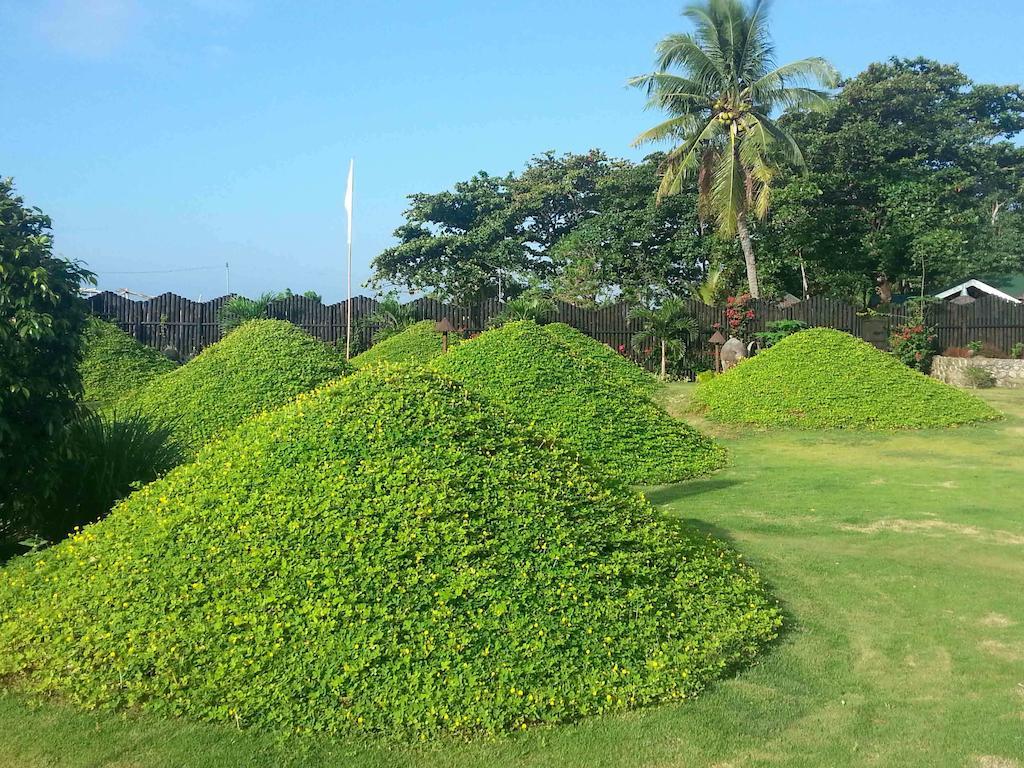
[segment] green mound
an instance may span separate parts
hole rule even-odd
[[[591,473],[569,449],[521,425],[501,410],[425,368],[375,366],[250,420],[223,440],[205,446],[198,459],[133,494],[106,518],[57,547],[19,559],[0,572],[0,681],[16,682],[20,690],[59,695],[86,706],[115,706],[248,725],[331,732],[364,731],[398,735],[493,732],[689,697],[726,671],[748,660],[777,633],[780,615],[753,572],[707,536],[663,523],[641,496]]]
[[[87,402],[102,406],[109,405],[126,394],[146,384],[159,375],[174,369],[177,365],[159,352],[140,343],[113,324],[92,317],[87,323],[83,336],[83,358],[79,365],[83,388],[83,399]]]
[[[615,351],[605,344],[564,323],[553,323],[542,326],[544,331],[572,351],[575,355],[586,358],[605,369],[608,374],[624,386],[632,387],[643,393],[651,394],[657,387],[657,380],[652,374]]]
[[[608,469],[627,482],[651,484],[681,480],[711,471],[724,462],[724,452],[714,441],[685,424],[671,418],[643,394],[622,385],[608,366],[588,355],[581,355],[532,321],[516,321],[465,342],[432,363],[438,370],[464,383],[504,407],[525,423],[533,424],[571,446],[602,470]]]
[[[218,433],[234,427],[260,411],[277,406],[351,370],[342,357],[322,343],[290,323],[282,320],[252,320],[233,331],[219,342],[208,347],[191,361],[157,378],[138,392],[133,401],[145,415],[170,426],[182,444],[194,452]]]
[[[694,407],[717,420],[776,426],[827,427],[858,429],[892,429],[942,427],[998,418],[999,414],[979,398],[913,371],[894,357],[844,332],[825,328],[815,328],[795,333],[724,373],[699,384],[693,398]]]
[[[357,368],[362,368],[379,363],[404,363],[425,364],[442,354],[443,335],[435,330],[435,323],[432,319],[417,323],[379,342],[366,351],[354,357],[351,362]],[[449,334],[449,344],[454,345],[460,339],[456,334]]]

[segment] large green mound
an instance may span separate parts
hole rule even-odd
[[[194,452],[219,432],[232,428],[260,411],[279,406],[295,397],[351,370],[342,357],[322,343],[287,321],[277,320],[254,320],[244,324],[182,366],[155,379],[140,391],[133,401],[144,414],[170,426],[183,444]]]
[[[17,560],[0,573],[0,677],[25,690],[61,696],[87,706],[119,706],[232,723],[331,732],[366,731],[399,735],[493,732],[689,697],[715,678],[754,656],[778,631],[780,615],[753,572],[709,537],[662,522],[641,496],[588,470],[571,450],[530,429],[454,382],[421,367],[375,366],[257,417],[203,450],[198,459],[135,493],[103,520],[56,547]]]
[[[890,355],[846,333],[828,328],[813,328],[792,335],[723,374],[701,383],[694,392],[693,405],[711,417],[723,421],[778,426],[889,429],[943,427],[996,418],[1000,415],[981,399],[916,372]]]
[[[102,406],[109,405],[126,394],[146,384],[159,375],[174,369],[177,365],[159,352],[140,343],[111,323],[90,317],[83,334],[83,357],[79,365],[83,388],[83,398],[87,402]]]
[[[643,393],[650,394],[657,388],[657,379],[650,373],[604,344],[567,324],[561,323],[553,323],[542,326],[544,331],[570,349],[575,355],[586,358],[605,369],[609,376],[620,382],[623,386],[632,387]]]
[[[565,441],[598,467],[612,471],[627,482],[649,484],[670,482],[701,475],[722,465],[725,453],[712,439],[683,423],[673,419],[643,394],[620,383],[614,370],[589,355],[582,355],[532,321],[518,321],[490,331],[465,342],[432,363],[439,370],[467,384],[522,419]]]
[[[417,323],[375,344],[368,350],[354,357],[351,362],[357,368],[363,368],[372,364],[383,363],[404,363],[425,364],[442,354],[443,335],[435,330],[435,323],[432,319]],[[458,334],[449,334],[449,344],[455,344],[459,339]]]

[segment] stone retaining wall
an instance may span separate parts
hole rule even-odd
[[[966,384],[962,374],[964,370],[971,367],[978,367],[989,371],[994,376],[996,387],[1017,388],[1024,388],[1024,360],[1018,359],[1000,359],[980,357],[963,358],[957,357],[936,356],[933,361],[931,375],[936,378],[946,383],[961,386]]]

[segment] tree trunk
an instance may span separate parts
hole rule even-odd
[[[744,257],[746,268],[750,297],[756,299],[760,298],[759,288],[756,267],[756,262],[751,240],[744,212],[737,215],[737,231]]]
[[[660,377],[664,380],[667,374],[667,364],[666,360],[667,354],[667,348],[666,339],[661,339],[661,356]]]

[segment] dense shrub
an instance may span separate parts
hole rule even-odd
[[[715,678],[752,657],[777,631],[780,615],[751,570],[705,535],[662,522],[641,496],[588,471],[568,448],[519,424],[507,414],[425,368],[374,366],[245,423],[222,441],[208,445],[196,460],[134,494],[104,520],[54,548],[16,561],[0,572],[0,678],[28,690],[61,696],[87,706],[115,706],[248,725],[331,732],[365,731],[405,736],[499,731],[690,697]]]
[[[892,354],[908,367],[926,374],[930,372],[933,359],[937,350],[936,342],[937,337],[933,329],[926,326],[921,322],[912,322],[894,329],[889,340]]]
[[[791,335],[769,349],[697,387],[693,401],[696,408],[721,421],[783,426],[885,429],[939,427],[997,418],[997,412],[974,396],[909,369],[896,358],[849,334],[826,328],[815,328]]]
[[[49,458],[52,480],[38,495],[33,506],[32,532],[50,541],[62,539],[76,527],[95,522],[108,514],[116,502],[125,497],[135,488],[155,479],[181,463],[183,452],[166,427],[152,425],[148,420],[134,413],[106,413],[101,415],[83,408],[76,418],[67,425]]]
[[[975,388],[991,388],[995,386],[996,380],[993,374],[987,369],[977,366],[971,366],[964,369],[962,373],[964,382],[967,386]]]
[[[608,372],[609,376],[618,381],[624,386],[631,387],[645,393],[652,393],[658,386],[657,379],[649,372],[613,349],[565,323],[552,323],[542,326],[545,333],[566,347],[575,355],[586,359]]]
[[[86,319],[86,305],[79,292],[82,283],[92,280],[92,274],[79,265],[52,256],[51,220],[37,209],[29,207],[16,195],[10,179],[0,179],[0,531],[18,526],[24,511],[23,494],[48,481],[44,457],[54,436],[74,413],[82,387],[77,365],[82,330]]]
[[[83,335],[83,358],[79,366],[83,387],[83,399],[89,404],[108,405],[137,389],[159,375],[174,369],[176,365],[163,354],[140,343],[111,323],[90,317]]]
[[[757,332],[753,334],[763,347],[770,347],[782,340],[783,338],[808,328],[807,323],[799,320],[785,319],[767,322],[765,331]]]
[[[571,445],[602,470],[609,470],[630,483],[670,482],[702,474],[721,466],[725,453],[716,443],[693,428],[668,416],[663,410],[638,391],[624,388],[616,378],[615,369],[590,357],[578,354],[532,321],[520,321],[494,329],[464,343],[433,363],[439,370],[463,382],[508,409],[522,421],[533,424]]]
[[[366,351],[353,358],[351,362],[357,369],[381,362],[425,364],[442,353],[442,334],[435,330],[435,320],[426,320],[414,324],[396,333],[389,335]],[[460,339],[457,333],[449,333],[449,346],[455,345]]]
[[[193,360],[151,381],[130,401],[155,422],[168,424],[190,455],[216,434],[233,427],[262,410],[278,406],[307,391],[350,370],[342,356],[289,322],[278,320],[254,320],[244,324],[217,343],[206,348]]]

